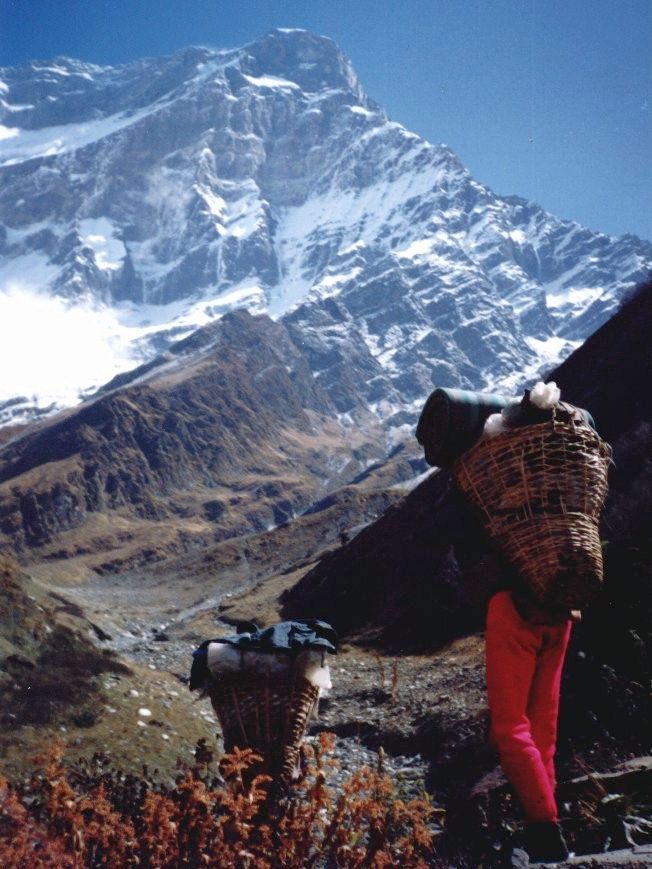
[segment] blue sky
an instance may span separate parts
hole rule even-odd
[[[245,44],[277,26],[305,28],[332,37],[351,58],[367,92],[386,108],[391,117],[432,141],[451,145],[476,178],[503,194],[514,193],[536,201],[555,214],[612,234],[631,232],[652,240],[652,0],[347,0],[84,0],[0,0],[0,66],[15,65],[30,59],[67,55],[99,63],[122,63],[139,57],[161,55],[192,44],[226,47]]]

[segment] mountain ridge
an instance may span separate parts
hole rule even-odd
[[[28,428],[0,448],[0,540],[25,558],[37,552],[39,558],[62,559],[128,547],[138,562],[233,536],[262,531],[289,519],[385,455],[371,415],[365,432],[338,424],[330,398],[313,378],[306,360],[282,324],[238,310],[187,339],[131,383],[122,384],[81,405]]]

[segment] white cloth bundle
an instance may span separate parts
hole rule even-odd
[[[555,382],[545,383],[538,381],[531,391],[529,397],[532,404],[541,409],[546,410],[552,409],[559,402],[561,393]]]
[[[488,417],[484,425],[482,436],[484,438],[492,438],[509,430],[509,426],[501,413],[495,413]]]
[[[277,673],[288,671],[291,667],[296,666],[300,674],[312,684],[320,689],[320,694],[326,693],[332,686],[329,666],[325,659],[325,654],[318,650],[310,649],[302,651],[295,655],[280,651],[274,652],[247,650],[226,643],[210,642],[207,651],[207,666],[212,673],[236,672]]]
[[[492,438],[507,432],[516,425],[519,415],[523,413],[522,405],[515,400],[513,404],[508,405],[502,412],[490,415],[485,422],[481,438]],[[561,393],[555,382],[545,383],[539,380],[529,393],[529,404],[540,410],[550,410],[556,406],[560,399]]]

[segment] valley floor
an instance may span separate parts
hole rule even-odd
[[[488,787],[469,802],[469,788],[482,773],[493,769],[496,759],[486,741],[487,722],[484,687],[483,636],[474,635],[456,640],[435,653],[422,655],[382,655],[363,644],[345,644],[338,655],[330,658],[333,689],[320,703],[319,715],[310,728],[310,741],[322,729],[338,735],[334,757],[338,764],[328,784],[337,791],[351,770],[363,765],[378,766],[381,746],[383,767],[396,783],[401,797],[409,798],[429,790],[439,804],[447,806],[453,840],[466,825],[466,836],[479,823],[477,807],[483,805],[490,815],[484,826],[470,833],[497,845],[518,823],[518,813],[498,772],[494,771]],[[103,704],[91,728],[58,728],[73,754],[106,753],[117,766],[157,768],[163,776],[173,774],[178,755],[190,763],[197,738],[214,745],[218,727],[209,702],[189,695],[186,683],[193,649],[205,638],[230,632],[229,624],[252,617],[266,624],[279,617],[279,594],[308,570],[309,565],[244,589],[236,587],[197,599],[198,584],[177,585],[176,598],[162,580],[152,575],[135,585],[132,578],[104,577],[90,583],[56,591],[82,608],[103,640],[100,645],[113,646],[128,663],[131,675],[108,674],[102,677]],[[639,849],[572,859],[564,865],[625,867],[649,865],[650,854],[641,843]],[[19,743],[22,756],[42,746],[44,732],[24,727]],[[494,865],[453,847],[449,865],[458,867]],[[1,746],[9,768],[21,766],[6,734]],[[566,764],[563,777],[581,776],[586,767],[578,758],[576,766]],[[648,789],[651,783],[649,768],[645,779]]]

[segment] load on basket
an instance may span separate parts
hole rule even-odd
[[[589,412],[560,401],[560,393],[554,383],[538,383],[522,400],[507,400],[498,414],[493,409],[503,396],[481,397],[474,401],[466,392],[461,398],[448,389],[447,401],[437,400],[443,412],[438,423],[429,422],[430,431],[438,433],[439,443],[446,442],[448,463],[452,465],[455,482],[472,505],[479,511],[490,540],[515,569],[533,604],[550,611],[566,611],[585,607],[599,590],[603,576],[602,550],[599,535],[599,521],[607,491],[607,477],[612,451],[596,432]],[[475,443],[469,447],[470,429],[463,430],[459,439],[446,421],[472,420]],[[482,406],[483,423],[479,424],[477,415],[454,406],[460,401]],[[465,449],[456,454],[450,444],[464,442]],[[438,451],[437,443],[429,451]]]
[[[255,768],[255,773],[267,773],[277,784],[288,785],[296,775],[298,770],[301,744],[311,717],[315,713],[320,695],[331,688],[330,671],[326,656],[337,651],[337,636],[329,624],[317,620],[280,622],[266,629],[206,641],[194,652],[189,688],[200,689],[210,698],[222,731],[225,751],[230,751],[235,747],[253,749],[263,757],[263,764]]]

